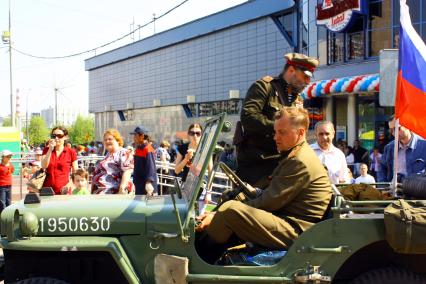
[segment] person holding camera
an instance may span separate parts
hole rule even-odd
[[[57,126],[52,129],[50,138],[42,153],[41,166],[46,171],[46,177],[43,184],[43,187],[51,187],[56,194],[60,195],[63,187],[67,186],[70,182],[70,175],[71,169],[73,173],[78,169],[77,154],[73,149],[65,147],[64,143],[68,138],[68,132],[66,128],[62,126]]]

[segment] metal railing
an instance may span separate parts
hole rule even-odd
[[[182,180],[174,175],[175,163],[156,161],[157,174],[158,180],[158,192],[160,195],[169,193],[169,188],[174,186],[174,179]],[[211,190],[211,194],[215,196],[220,196],[224,190],[231,188],[232,186],[231,182],[225,174],[219,171],[214,171],[214,181]],[[92,155],[88,156],[79,156],[77,157],[79,165],[87,171],[92,165],[95,166],[97,162],[103,160],[105,156]],[[19,152],[14,152],[11,161],[12,163],[27,164],[35,160],[35,153]],[[26,186],[27,179],[23,175],[23,170],[20,169],[19,187],[20,189],[20,198],[23,198],[24,193],[24,189]]]

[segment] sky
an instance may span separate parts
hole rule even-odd
[[[59,108],[64,107],[78,108],[87,114],[88,106],[88,73],[84,69],[84,60],[94,56],[160,32],[245,2],[245,0],[189,0],[169,14],[151,24],[130,36],[111,45],[85,54],[64,59],[40,59],[21,54],[20,52],[39,57],[61,57],[93,49],[123,36],[132,30],[153,20],[153,13],[157,17],[184,1],[182,0],[125,0],[121,1],[101,0],[0,0],[0,32],[8,31],[9,7],[10,1],[12,47],[17,50],[12,50],[12,66],[13,92],[19,96],[19,111],[31,113],[54,106],[54,94],[57,89]],[[0,41],[0,116],[10,116],[9,52],[8,45]]]

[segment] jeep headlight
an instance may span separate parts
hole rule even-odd
[[[30,212],[24,212],[22,215],[20,222],[20,229],[23,237],[24,236],[31,237],[36,235],[38,231],[39,226],[37,217],[34,213]]]

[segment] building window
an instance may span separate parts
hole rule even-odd
[[[359,60],[378,57],[381,49],[392,48],[398,48],[399,40],[399,21],[400,15],[399,0],[370,0],[368,3],[368,14],[363,16],[358,16],[352,26],[344,33],[334,33],[326,30],[324,26],[318,26],[317,31],[318,42],[317,45],[319,58],[321,63],[326,62],[330,65],[355,60]],[[409,8],[413,26],[425,42],[426,40],[426,0],[407,0],[407,4]],[[325,41],[327,45],[326,49],[324,46]]]
[[[240,113],[241,106],[242,104],[242,99],[238,99],[236,100],[230,100],[211,102],[204,103],[200,103],[198,104],[199,112],[199,116],[213,116],[221,113],[225,113],[229,115],[235,115]]]
[[[407,0],[407,4],[409,7],[410,15],[412,22],[413,26],[418,33],[422,37],[423,41],[426,41],[426,0]],[[399,20],[400,16],[399,5],[399,0],[393,0],[393,20],[392,24],[393,32],[393,47],[398,49],[399,31]]]
[[[328,64],[331,64],[340,63],[344,61],[344,34],[342,33],[335,33],[329,32],[328,37]]]
[[[361,16],[357,16],[350,30],[347,34],[347,38],[346,43],[347,44],[346,51],[347,52],[346,57],[347,61],[354,60],[360,60],[364,59],[365,54],[364,49],[365,45],[364,26],[364,21],[365,17]]]

